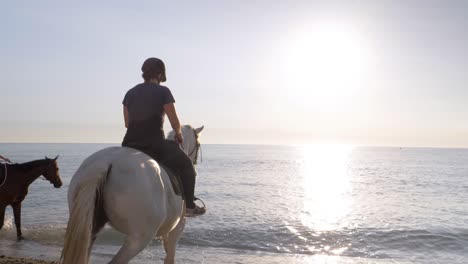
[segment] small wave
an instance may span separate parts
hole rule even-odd
[[[262,229],[258,227],[249,230],[241,229],[225,229],[213,230],[198,228],[186,229],[179,243],[186,246],[207,247],[273,253],[280,253],[314,255],[321,254],[352,257],[360,257],[380,259],[406,255],[410,256],[417,252],[446,252],[450,254],[463,256],[468,242],[468,229],[448,230],[438,231],[405,229],[399,230],[387,230],[367,228],[344,229],[324,232],[313,231],[298,227],[277,226]],[[23,233],[27,240],[31,240],[43,244],[62,245],[66,227],[65,225],[58,224],[29,228],[23,228]],[[95,244],[105,246],[111,245],[120,246],[123,242],[124,236],[107,225],[99,234]],[[0,240],[16,240],[16,231],[11,219],[6,219],[5,226],[0,232]],[[150,246],[159,246],[160,242],[156,239]]]
[[[444,231],[414,230],[392,230],[370,229],[346,229],[324,232],[318,232],[292,229],[285,227],[276,227],[275,232],[243,230],[212,230],[203,232],[187,230],[179,243],[194,246],[216,247],[277,253],[288,253],[314,255],[319,254],[335,255],[353,257],[378,258],[388,258],[395,257],[394,252],[407,253],[411,256],[414,252],[449,251],[454,254],[463,255],[468,243],[468,229],[451,230],[450,232]]]
[[[64,237],[66,230],[66,225],[56,224],[58,225],[49,225],[34,227],[22,227],[22,232],[24,237],[28,240],[38,242],[43,244],[62,245]],[[106,226],[99,234],[96,243],[99,244],[103,244],[118,245],[123,244],[124,236],[110,227]],[[0,232],[0,239],[5,239],[12,240],[16,239],[16,229],[13,223],[5,222],[7,223]]]

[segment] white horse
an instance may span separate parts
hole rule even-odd
[[[176,245],[183,231],[185,224],[185,204],[181,196],[177,195],[174,191],[167,173],[149,156],[132,148],[122,147],[109,147],[95,153],[85,159],[73,177],[68,191],[69,217],[61,260],[62,264],[87,264],[93,243],[97,234],[107,222],[118,231],[126,235],[125,242],[110,263],[120,264],[127,263],[147,246],[154,237],[162,237],[166,256],[164,263],[174,263]],[[182,132],[184,139],[183,149],[189,156],[193,163],[196,163],[196,158],[199,146],[198,136],[204,127],[194,129],[190,126],[182,126]],[[174,137],[174,133],[170,133],[169,138]]]

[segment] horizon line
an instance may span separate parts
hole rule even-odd
[[[395,145],[391,144],[387,145],[377,145],[357,144],[335,143],[327,143],[313,143],[291,144],[279,144],[257,143],[202,143],[202,145],[232,145],[255,146],[270,146],[289,147],[293,147],[300,146],[298,147],[307,146],[327,145],[334,146],[332,145],[339,146],[350,146],[354,148],[398,148],[402,149],[407,148],[415,148],[438,149],[468,149],[468,146],[421,146],[399,145]],[[0,142],[0,144],[97,144],[114,144],[119,145],[122,143],[116,142]]]

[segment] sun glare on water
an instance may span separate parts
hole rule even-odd
[[[303,106],[310,107],[323,111],[337,110],[349,101],[362,84],[363,76],[365,72],[365,64],[366,58],[362,41],[359,34],[351,28],[342,25],[330,23],[331,24],[316,24],[300,30],[293,36],[289,45],[287,68],[286,73],[287,83],[291,88],[295,97],[301,99]]]
[[[351,187],[350,179],[348,173],[348,167],[349,157],[352,150],[352,146],[340,145],[308,145],[303,147],[303,163],[302,170],[304,185],[304,207],[301,219],[304,225],[314,230],[320,231],[333,230],[338,228],[346,223],[345,218],[351,206],[352,202],[349,192]]]

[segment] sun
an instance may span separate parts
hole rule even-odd
[[[296,96],[302,100],[302,102],[312,108],[316,108],[319,110],[331,110],[336,109],[345,104],[347,100],[351,100],[354,93],[359,89],[365,69],[365,50],[359,33],[347,26],[330,23],[328,24],[315,24],[299,31],[290,40],[286,73],[287,82]]]

